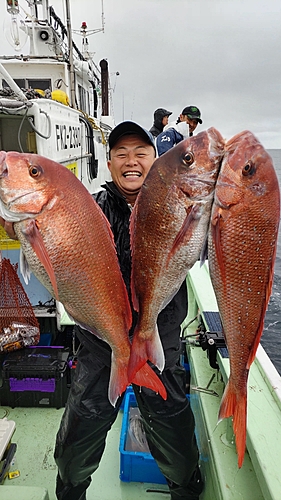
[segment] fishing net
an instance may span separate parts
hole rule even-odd
[[[39,324],[34,313],[32,306],[18,276],[17,272],[18,264],[13,265],[9,259],[2,259],[2,261],[0,256],[0,351],[5,352],[20,349],[28,346],[35,345],[39,342],[40,334]]]

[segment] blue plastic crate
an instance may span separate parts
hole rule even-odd
[[[129,420],[129,416],[130,408],[137,407],[135,396],[132,390],[125,394],[124,411],[121,431],[119,451],[120,451],[120,479],[125,482],[142,482],[162,484],[166,484],[166,480],[160,470],[151,453],[134,451],[128,451],[125,449]]]
[[[129,386],[128,386],[126,390],[121,404],[119,409],[122,411],[124,411],[125,402],[126,398],[126,395],[129,393],[133,393],[133,389],[131,385]]]

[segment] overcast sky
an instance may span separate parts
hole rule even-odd
[[[200,107],[204,124],[198,126],[197,132],[214,125],[224,137],[229,138],[245,129],[251,130],[266,148],[281,148],[281,0],[104,0],[105,31],[89,36],[90,51],[95,52],[96,64],[105,57],[108,61],[113,94],[114,112],[116,124],[125,119],[133,120],[148,128],[152,125],[154,109],[164,107],[174,113],[169,120],[175,120],[185,106],[194,105]],[[101,27],[101,0],[70,0],[73,30],[79,30],[82,21],[86,21],[89,30]],[[63,0],[52,0],[50,4],[62,16]],[[76,43],[81,47],[81,36],[75,36]]]

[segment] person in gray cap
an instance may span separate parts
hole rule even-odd
[[[167,401],[152,390],[132,384],[137,403],[141,413],[148,443],[152,454],[166,479],[170,490],[171,500],[198,500],[203,487],[198,461],[199,455],[194,432],[194,417],[186,393],[186,372],[180,361],[181,350],[180,335],[180,326],[187,313],[187,290],[185,280],[178,292],[158,316],[157,324],[165,355],[165,367],[160,376],[156,367],[151,367],[160,377],[167,391]],[[124,394],[118,400],[114,408],[108,400],[108,389],[111,366],[111,350],[108,344],[86,330],[76,325],[75,332],[81,344],[68,399],[57,436],[55,451],[55,460],[58,467],[56,494],[59,500],[86,500],[86,489],[90,484],[92,475],[98,468],[104,451],[107,434],[116,419]],[[130,301],[131,257],[129,225],[133,205],[155,159],[156,154],[153,136],[139,125],[128,120],[116,126],[109,135],[109,146],[110,154],[108,165],[112,180],[104,185],[104,189],[93,196],[109,221],[113,234],[120,267]],[[136,324],[137,314],[132,307],[133,321],[130,333],[131,339]]]
[[[165,127],[162,133],[158,135],[156,141],[156,145],[158,156],[160,156],[184,139],[192,136],[199,123],[202,124],[201,113],[198,107],[194,106],[189,106],[184,108],[182,112],[179,116],[176,122],[173,122]]]
[[[154,121],[153,125],[149,130],[151,134],[155,137],[156,137],[163,131],[164,127],[168,125],[169,116],[173,113],[163,108],[159,108],[155,110],[154,115]]]

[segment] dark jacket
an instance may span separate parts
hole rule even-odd
[[[154,121],[153,125],[149,130],[154,137],[157,137],[163,130],[164,126],[162,123],[162,119],[166,116],[170,116],[171,112],[169,112],[163,108],[158,108],[154,113]]]
[[[95,193],[94,197],[108,219],[112,229],[116,246],[121,271],[128,291],[129,297],[131,297],[130,288],[131,260],[130,243],[129,226],[131,210],[125,199],[120,193],[113,182],[108,182],[103,186],[105,190]],[[187,292],[185,281],[175,296],[171,301],[159,315],[157,323],[159,332],[164,349],[169,349],[176,350],[179,345],[180,325],[185,318],[187,313]],[[110,360],[109,354],[111,350],[108,344],[101,340],[91,333],[76,326],[76,332],[81,343],[85,345],[91,352],[105,355],[104,360],[107,365]],[[138,314],[134,312],[134,318],[132,331],[133,331]]]

